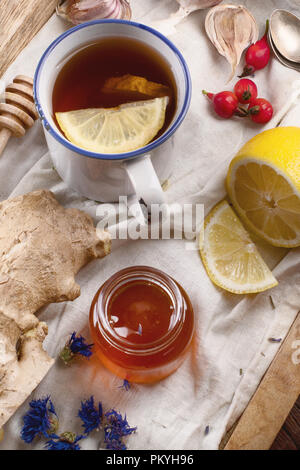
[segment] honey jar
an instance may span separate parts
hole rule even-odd
[[[93,299],[90,311],[90,327],[95,349],[103,365],[116,375],[131,382],[144,383],[151,383],[162,379],[174,372],[182,363],[191,344],[194,330],[194,315],[192,306],[187,294],[181,286],[169,276],[161,271],[151,267],[143,266],[134,266],[119,271],[106,281],[100,288]]]

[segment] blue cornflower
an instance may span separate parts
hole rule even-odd
[[[58,426],[58,421],[54,406],[49,396],[43,399],[33,400],[29,403],[30,408],[28,412],[24,415],[23,420],[24,424],[21,433],[21,438],[24,442],[29,443],[33,441],[36,436],[41,435],[48,437],[52,433],[56,431]]]
[[[92,396],[87,400],[81,403],[81,408],[78,413],[78,417],[82,420],[85,434],[89,434],[92,431],[99,428],[101,424],[103,412],[102,405],[99,401],[98,410],[94,404],[94,397]]]
[[[127,391],[130,390],[131,386],[128,380],[124,379],[123,383],[119,388],[123,389]]]
[[[50,439],[46,442],[45,447],[48,450],[56,450],[54,451],[63,450],[81,450],[80,446],[77,443],[84,438],[85,438],[85,436],[79,435],[78,436],[74,433],[70,432],[65,432],[59,436],[55,434],[52,434]]]
[[[127,448],[125,444],[120,440],[113,440],[115,441],[110,441],[106,442],[106,450],[127,450]]]
[[[104,428],[105,436],[104,441],[106,445],[106,449],[117,450],[126,450],[126,447],[122,440],[122,438],[131,434],[136,431],[136,427],[132,428],[130,427],[125,415],[123,419],[122,415],[113,409],[105,414],[106,424]]]
[[[76,332],[73,332],[70,339],[68,343],[68,345],[73,354],[79,354],[88,358],[92,355],[91,349],[93,346],[93,344],[88,344],[84,341],[86,341],[84,337],[80,335],[76,338]]]
[[[73,332],[69,340],[63,349],[60,354],[60,358],[68,365],[76,355],[80,355],[84,357],[89,358],[92,354],[91,348],[93,347],[93,344],[87,344],[85,339],[82,335],[76,336],[76,332]]]

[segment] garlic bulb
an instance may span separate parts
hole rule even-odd
[[[61,16],[74,24],[78,24],[95,19],[107,19],[111,18],[122,19],[131,19],[131,9],[128,0],[58,0],[56,10],[58,15]]]
[[[171,14],[168,18],[152,23],[151,26],[152,26],[168,36],[176,32],[175,26],[178,24],[191,13],[195,11],[211,7],[220,3],[223,0],[176,0],[179,5],[179,9],[175,13]]]
[[[239,64],[242,53],[249,45],[257,41],[259,32],[257,24],[255,19],[249,11],[245,7],[238,5],[225,4],[216,6],[209,11],[206,17],[205,24],[206,33],[211,41],[215,46],[220,54],[224,56],[230,64],[232,70],[231,75],[228,81],[232,79],[235,73],[237,65]]]

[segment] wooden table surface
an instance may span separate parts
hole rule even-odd
[[[295,403],[299,399],[300,389],[300,311],[290,328],[289,332],[281,345],[270,366],[266,372],[253,396],[232,432],[229,431],[228,438],[224,448],[226,450],[266,450],[271,448]],[[296,423],[299,424],[298,418]]]
[[[270,450],[300,450],[300,395],[297,401],[276,438],[271,447]]]
[[[54,12],[57,0],[0,0],[0,77],[23,49],[37,33]]]

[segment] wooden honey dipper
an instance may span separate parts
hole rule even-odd
[[[11,136],[21,137],[25,135],[26,130],[33,126],[34,122],[38,117],[38,114],[34,104],[33,93],[33,80],[27,76],[19,75],[14,79],[12,84],[8,85],[4,94],[5,102],[0,104],[0,155],[2,154]]]

